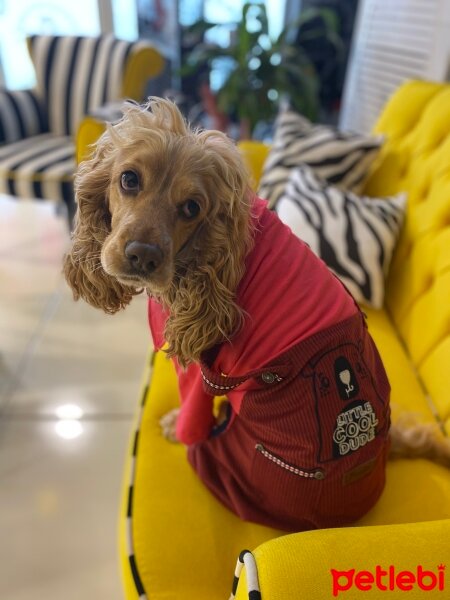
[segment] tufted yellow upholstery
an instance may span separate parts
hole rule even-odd
[[[386,489],[376,506],[353,528],[310,532],[280,537],[281,532],[243,522],[218,503],[201,484],[185,460],[183,447],[167,443],[161,435],[157,420],[178,402],[176,382],[172,365],[159,354],[144,376],[143,409],[132,445],[135,457],[128,462],[121,522],[121,554],[126,597],[131,600],[144,596],[149,600],[211,600],[228,598],[236,559],[243,548],[255,549],[263,600],[312,599],[332,598],[330,568],[366,570],[378,564],[413,570],[419,565],[435,570],[440,563],[450,564],[450,476],[447,470],[424,460],[389,462]],[[450,429],[450,157],[450,86],[414,81],[397,90],[380,119],[375,131],[386,134],[386,142],[364,190],[378,196],[406,190],[410,196],[405,228],[396,253],[388,281],[386,311],[367,310],[370,329],[382,355],[392,386],[393,419],[406,410],[415,412],[423,420],[433,422],[436,417]],[[266,146],[250,143],[240,146],[257,182],[267,151]],[[375,592],[353,591],[338,596],[349,600],[382,597]],[[236,598],[246,600],[245,571]],[[444,593],[428,592],[426,598],[447,597]],[[389,592],[389,598],[404,598],[404,592]],[[414,599],[424,596],[416,590],[407,593]],[[450,581],[445,592],[450,594]]]
[[[450,369],[443,366],[450,365],[450,85],[414,81],[406,84],[392,97],[374,131],[387,135],[387,139],[365,189],[369,194],[386,193],[403,190],[408,192],[408,210],[405,226],[391,268],[387,289],[387,308],[398,331],[441,419],[448,422],[450,415]]]

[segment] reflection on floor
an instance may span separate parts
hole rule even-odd
[[[56,216],[52,206],[36,202],[15,201],[0,195],[0,577],[0,598],[6,600],[99,600],[123,599],[118,562],[117,531],[123,465],[139,394],[140,380],[149,343],[145,297],[136,297],[126,311],[111,318],[81,302],[75,303],[61,275],[61,260],[69,241],[65,220]]]

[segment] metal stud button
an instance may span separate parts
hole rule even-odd
[[[276,380],[276,376],[271,372],[266,372],[261,375],[263,382],[269,384],[270,384],[274,382]]]

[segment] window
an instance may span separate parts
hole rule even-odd
[[[120,39],[132,41],[136,40],[138,37],[138,28],[137,5],[136,0],[111,0],[115,36]]]
[[[222,46],[226,47],[230,41],[230,29],[227,25],[234,22],[238,22],[242,16],[242,8],[247,0],[222,0],[222,2],[217,2],[217,0],[205,0],[204,5],[204,18],[208,21],[219,23],[223,23],[223,26],[218,26],[206,33],[206,38]],[[280,33],[283,28],[286,0],[265,0],[269,26],[269,33],[272,38],[276,38]],[[219,90],[233,66],[232,60],[224,59],[216,59],[210,74],[210,81],[212,90]]]
[[[27,35],[34,34],[81,35],[98,35],[100,31],[100,22],[97,2],[93,0],[0,0],[0,59],[4,73],[5,85],[8,89],[24,89],[33,87],[35,83],[34,69],[28,54],[25,40]]]

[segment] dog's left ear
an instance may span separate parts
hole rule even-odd
[[[112,147],[110,143],[109,132],[105,132],[98,142],[96,150],[92,158],[80,164],[75,180],[76,197],[78,205],[75,227],[72,237],[72,246],[64,260],[64,275],[73,292],[75,300],[82,298],[91,305],[109,314],[113,314],[128,304],[137,291],[133,288],[123,286],[105,272],[101,263],[101,252],[102,246],[111,229],[107,195],[109,186],[112,165],[111,158]]]
[[[193,133],[205,156],[202,171],[209,200],[208,215],[196,233],[194,248],[189,256],[188,272],[194,275],[181,278],[177,287],[172,290],[168,303],[171,307],[171,313],[165,327],[165,337],[168,344],[168,356],[177,356],[179,363],[184,366],[193,361],[198,361],[204,351],[225,340],[230,340],[243,325],[245,315],[236,302],[237,289],[245,270],[245,257],[252,246],[252,229],[249,178],[239,153],[231,140],[219,131],[202,131]],[[182,297],[192,299],[189,303],[178,301]]]
[[[224,134],[218,131],[202,131],[197,134],[197,139],[203,146],[208,155],[211,162],[212,169],[211,173],[213,177],[217,179],[219,184],[219,192],[226,195],[227,199],[226,206],[229,210],[231,215],[233,216],[242,212],[242,203],[248,205],[251,192],[249,174],[244,164],[241,154],[233,142]]]
[[[218,131],[203,131],[197,134],[199,141],[203,143],[210,167],[208,171],[210,204],[207,227],[203,229],[203,234],[206,238],[203,243],[203,250],[210,249],[216,255],[215,266],[219,277],[224,286],[233,294],[236,289],[237,283],[243,275],[245,257],[251,247],[253,238],[252,233],[251,204],[253,193],[250,187],[250,177],[241,155],[235,144],[224,134]]]

